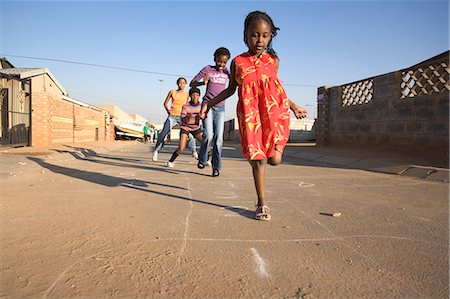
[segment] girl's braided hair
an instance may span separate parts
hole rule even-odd
[[[221,48],[216,49],[213,56],[214,56],[214,60],[215,59],[220,56],[222,55],[230,57],[231,55],[231,54],[228,49],[224,47],[219,47]]]
[[[271,39],[267,47],[267,49],[268,53],[274,56],[278,56],[277,55],[275,51],[272,47],[272,39],[277,35],[277,31],[281,29],[277,27],[276,27],[273,22],[271,18],[267,13],[260,11],[254,11],[250,13],[249,13],[246,18],[244,24],[244,42],[247,46],[247,31],[250,25],[251,24],[255,21],[259,19],[261,19],[265,21],[270,25],[271,29]]]

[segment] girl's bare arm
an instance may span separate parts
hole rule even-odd
[[[169,108],[168,104],[172,96],[173,91],[171,91],[173,90],[169,91],[169,93],[168,93],[164,102],[164,106],[168,114],[170,114],[170,106]]]
[[[219,94],[214,98],[208,101],[206,105],[203,105],[200,114],[200,118],[204,119],[210,108],[211,107],[224,100],[225,100],[231,96],[235,93],[237,87],[237,83],[235,79],[235,64],[234,59],[231,63],[231,70],[230,79],[228,87]]]

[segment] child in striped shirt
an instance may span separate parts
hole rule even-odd
[[[180,135],[179,145],[176,151],[175,150],[167,164],[168,167],[173,168],[175,159],[184,151],[189,134],[192,134],[197,140],[201,142],[203,134],[202,127],[201,128],[199,113],[201,109],[201,106],[199,101],[200,97],[200,89],[195,87],[189,90],[190,101],[182,106],[181,118]]]

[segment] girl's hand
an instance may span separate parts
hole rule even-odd
[[[203,78],[203,81],[205,85],[208,83],[209,79],[209,75],[207,74],[205,74]]]
[[[307,115],[307,111],[301,107],[295,104],[294,102],[290,101],[290,108],[294,114],[297,119],[305,118]]]
[[[209,112],[209,108],[207,104],[206,104],[204,105],[203,105],[199,113],[199,117],[202,119],[205,119],[207,116],[208,110]]]

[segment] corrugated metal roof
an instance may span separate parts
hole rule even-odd
[[[32,76],[40,75],[45,73],[45,69],[41,68],[10,68],[6,69],[1,69],[0,72],[8,75],[15,75],[22,79],[25,78]]]
[[[20,79],[28,78],[40,75],[47,74],[51,79],[54,82],[64,95],[67,95],[67,93],[63,86],[59,83],[50,71],[46,68],[11,68],[7,69],[0,69],[0,74],[3,74],[16,77]]]
[[[14,66],[10,63],[6,57],[0,57],[0,69],[14,68]]]
[[[68,96],[64,96],[66,95],[62,96],[62,99],[84,107],[87,107],[98,111],[109,112],[105,110],[95,106],[89,104],[73,98]]]

